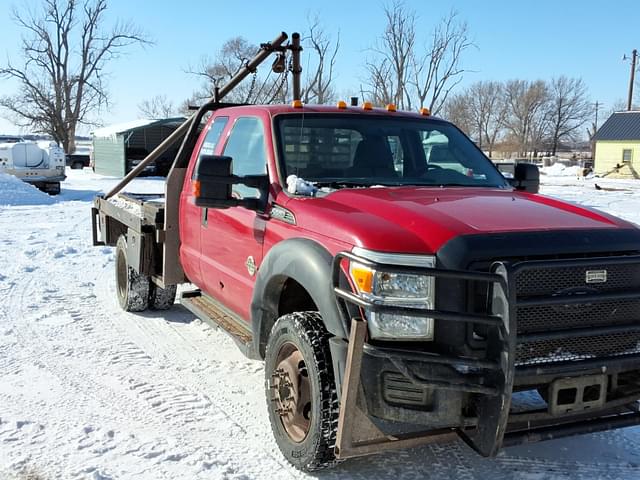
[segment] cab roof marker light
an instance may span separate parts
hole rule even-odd
[[[425,107],[424,107],[419,110],[419,113],[424,116],[430,116],[431,113],[429,109]]]
[[[291,106],[294,108],[301,108],[303,107],[303,103],[301,100],[297,99],[292,101]]]
[[[341,100],[339,101],[338,101],[336,105],[338,109],[346,109],[347,107],[347,103],[345,101]]]
[[[389,112],[396,112],[397,110],[396,105],[391,103],[386,105],[386,110]]]
[[[363,102],[362,106],[363,110],[372,110],[373,108],[373,104],[370,102]]]

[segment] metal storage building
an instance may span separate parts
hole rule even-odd
[[[98,129],[92,132],[94,168],[96,172],[105,175],[122,177],[173,132],[185,119],[180,117],[155,120],[144,119],[110,126]],[[174,146],[164,153],[158,160],[155,167],[151,167],[147,173],[157,175],[166,175],[181,143],[177,142]]]

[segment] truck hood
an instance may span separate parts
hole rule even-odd
[[[601,212],[589,209],[540,195],[499,189],[469,188],[397,187],[342,189],[318,198],[293,198],[285,205],[294,213],[299,227],[336,240],[378,251],[417,253],[435,253],[446,242],[459,235],[507,232],[594,229],[631,228],[631,224]]]

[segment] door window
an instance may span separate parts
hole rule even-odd
[[[217,117],[210,126],[200,150],[198,161],[204,155],[214,155],[216,146],[225,127],[228,122],[228,117]],[[196,170],[194,167],[192,178],[195,178]]]
[[[225,127],[228,122],[228,117],[217,117],[213,122],[210,127],[204,140],[203,144],[201,148],[200,155],[214,155],[215,148]]]
[[[223,155],[233,158],[233,174],[238,176],[251,175],[267,174],[267,158],[266,154],[264,132],[262,123],[260,119],[253,117],[239,117],[235,123],[225,146]],[[233,194],[238,198],[259,198],[260,194],[258,189],[245,186],[240,184],[233,185]]]

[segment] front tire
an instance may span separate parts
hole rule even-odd
[[[149,295],[149,278],[137,272],[131,267],[127,257],[127,250],[126,237],[122,234],[117,241],[116,250],[116,292],[119,304],[124,311],[131,312],[140,312],[148,309]]]
[[[274,325],[267,345],[265,362],[266,394],[270,421],[276,442],[285,458],[295,467],[303,471],[312,471],[330,467],[337,463],[335,451],[339,407],[328,341],[330,337],[318,312],[298,312],[282,316]]]

